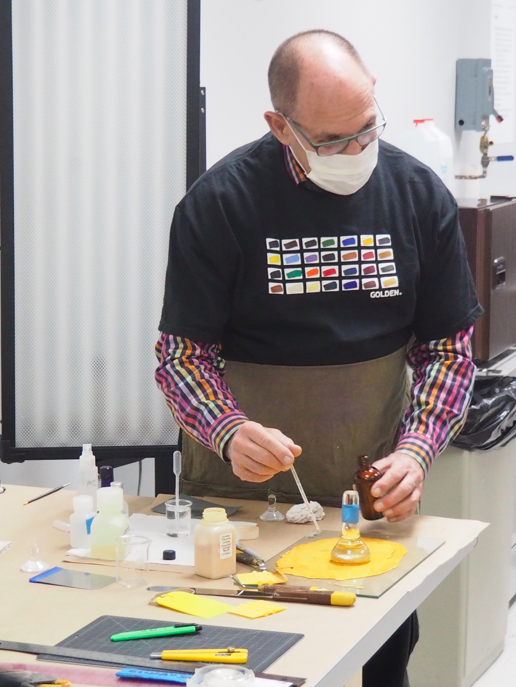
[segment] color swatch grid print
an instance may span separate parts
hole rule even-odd
[[[399,285],[390,234],[352,235],[336,237],[314,237],[299,239],[266,239],[267,251],[268,288],[270,294],[287,295],[309,293],[349,291],[373,291],[391,289],[396,289]]]

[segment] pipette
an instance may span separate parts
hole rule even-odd
[[[181,455],[180,451],[175,451],[173,454],[173,471],[175,475],[175,522],[177,529],[179,526],[179,515],[178,511],[179,503],[179,478],[181,471]]]
[[[318,524],[317,520],[308,500],[305,492],[300,481],[296,471],[293,465],[291,465],[290,469],[293,475],[300,493],[314,524],[316,531],[307,535],[310,537],[317,536],[320,532],[320,528]]]

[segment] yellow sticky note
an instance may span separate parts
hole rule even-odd
[[[262,600],[255,600],[238,606],[230,611],[231,614],[237,615],[251,619],[254,619],[267,616],[285,610],[286,607],[277,604]]]
[[[261,608],[268,611],[270,613],[276,613],[285,610],[286,608],[285,606],[281,606],[277,603],[272,602],[265,600],[258,599],[248,602],[248,605],[252,605],[256,608]]]
[[[254,572],[240,574],[236,576],[239,583],[243,585],[252,585],[275,584],[282,584],[288,582],[288,578],[281,573],[264,571],[263,572],[253,571]]]
[[[161,606],[195,616],[207,619],[217,616],[232,610],[232,606],[202,596],[181,591],[174,591],[160,596],[156,599],[156,603]]]

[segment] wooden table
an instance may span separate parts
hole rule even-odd
[[[250,620],[227,614],[210,620],[208,624],[236,627],[302,633],[306,636],[268,669],[270,673],[307,677],[306,687],[341,687],[351,680],[369,658],[472,549],[485,524],[475,521],[449,519],[430,516],[415,516],[409,520],[395,524],[379,521],[361,524],[365,535],[369,526],[382,527],[387,535],[444,538],[446,543],[378,599],[358,598],[353,608],[289,604],[286,611],[262,619]],[[51,566],[61,565],[64,554],[69,547],[69,535],[52,527],[53,520],[68,520],[74,492],[64,490],[24,507],[23,502],[46,491],[35,487],[8,486],[0,498],[0,540],[11,540],[11,548],[0,555],[0,639],[54,645],[101,615],[105,614],[184,622],[185,615],[147,604],[153,594],[144,588],[125,589],[114,584],[95,592],[28,583],[29,575],[20,571],[20,565],[29,558],[32,543],[39,544],[42,559]],[[260,538],[248,543],[267,559],[307,534],[313,526],[259,521],[258,517],[265,507],[263,502],[210,499],[217,502],[244,506],[230,519],[259,522]],[[148,584],[178,586],[214,586],[214,582],[195,577],[191,571],[179,572],[168,570],[148,572]],[[165,500],[161,498],[128,497],[131,512],[149,512],[153,504]],[[340,509],[327,509],[323,529],[340,530]],[[0,652],[0,662],[31,661],[35,658],[11,652]],[[69,563],[80,570],[113,574],[113,568]],[[221,587],[232,587],[232,580],[217,580],[215,584]],[[237,605],[241,600],[223,599],[227,603]]]

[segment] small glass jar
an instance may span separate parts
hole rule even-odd
[[[342,528],[341,535],[331,552],[331,560],[336,563],[347,564],[361,564],[370,562],[370,552],[367,546],[361,537],[358,524],[359,520],[359,496],[356,490],[348,490],[344,492],[342,500]]]

